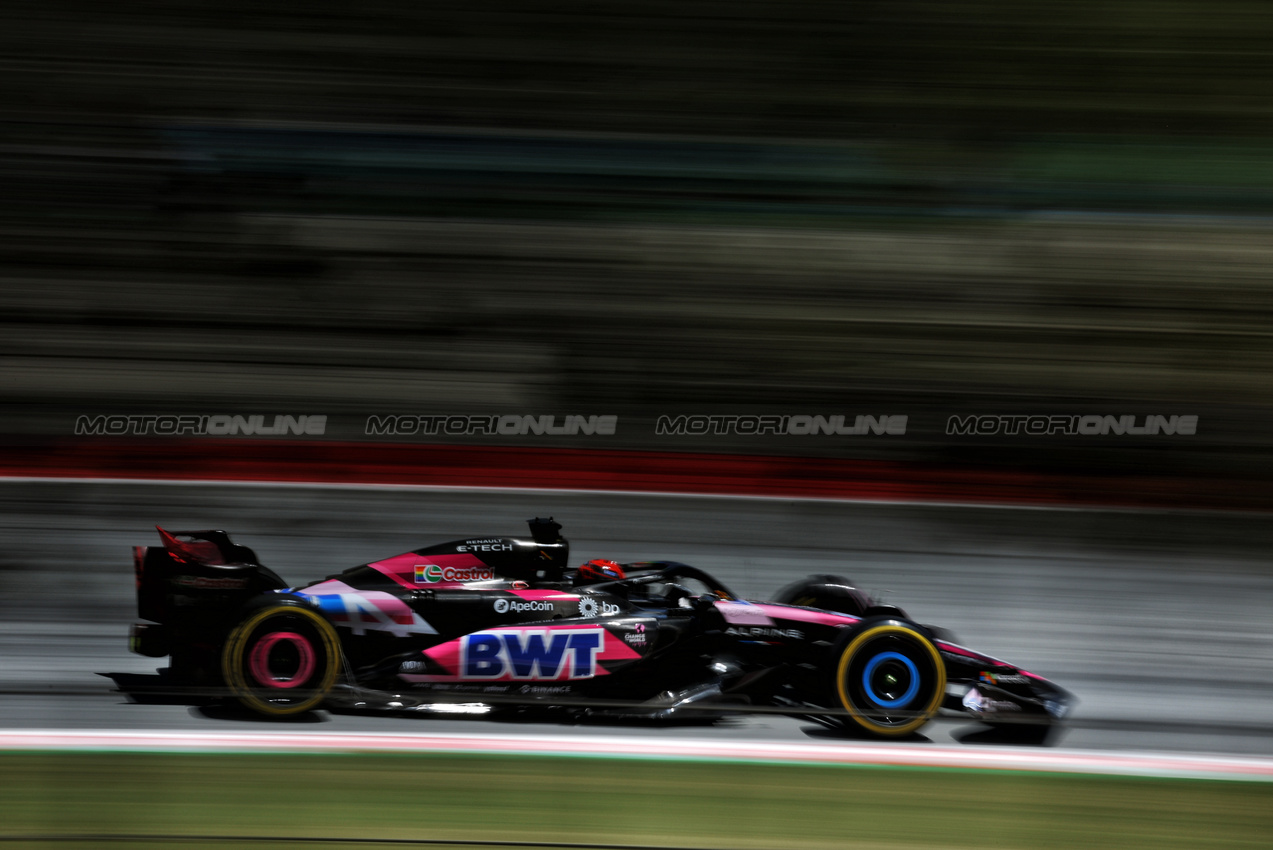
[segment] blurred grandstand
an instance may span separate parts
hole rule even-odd
[[[822,454],[1064,469],[1166,472],[1255,483],[1269,480],[1273,177],[1273,9],[1262,3],[894,3],[787,2],[362,4],[158,3],[55,2],[1,12],[0,213],[0,427],[7,435],[67,434],[75,415],[99,411],[422,412],[608,413],[636,423],[606,446]],[[666,441],[648,426],[660,412],[910,413],[906,441]],[[952,439],[942,427],[953,413],[1198,414],[1198,435],[1161,441]]]

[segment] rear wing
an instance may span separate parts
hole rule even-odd
[[[159,623],[218,618],[238,609],[246,600],[262,592],[287,587],[286,583],[270,569],[259,564],[256,554],[248,547],[235,544],[226,532],[218,530],[169,532],[157,527],[163,547],[134,546],[134,567],[139,617]]]

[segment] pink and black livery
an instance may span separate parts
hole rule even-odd
[[[909,736],[942,710],[1042,730],[1064,718],[1074,698],[1042,677],[951,642],[940,629],[912,622],[900,608],[880,603],[837,576],[812,576],[781,590],[772,602],[743,601],[714,577],[690,565],[661,561],[626,564],[605,582],[568,567],[569,545],[552,519],[530,520],[530,538],[477,537],[451,541],[355,567],[304,587],[291,587],[222,531],[160,532],[163,547],[135,548],[139,614],[152,623],[134,625],[131,648],[144,655],[173,657],[163,676],[167,686],[204,699],[231,698],[264,715],[291,715],[319,707],[403,711],[457,702],[657,718],[703,718],[731,712],[768,711],[808,717],[879,737]]]

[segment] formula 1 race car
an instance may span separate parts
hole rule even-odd
[[[1033,673],[955,644],[936,628],[915,623],[899,608],[879,602],[837,576],[814,576],[786,587],[770,603],[745,602],[705,571],[684,564],[656,561],[567,569],[569,545],[552,519],[533,519],[530,538],[492,537],[457,540],[358,566],[304,587],[291,587],[223,531],[160,532],[163,547],[134,547],[139,616],[153,622],[132,627],[131,648],[144,656],[172,656],[166,679],[189,692],[230,697],[263,716],[285,716],[316,709],[406,711],[470,704],[664,718],[765,711],[811,718],[875,736],[908,736],[945,708],[992,723],[1051,724],[1064,718],[1073,700],[1067,692]]]

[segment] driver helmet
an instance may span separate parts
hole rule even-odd
[[[600,559],[593,559],[580,566],[578,570],[577,579],[579,583],[610,581],[621,580],[626,578],[624,571],[618,563],[612,560]]]

